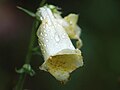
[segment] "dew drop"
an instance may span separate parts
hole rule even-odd
[[[50,29],[48,29],[48,32],[50,32]]]
[[[42,39],[44,40],[44,36]]]
[[[59,42],[60,40],[60,39],[57,34],[55,37],[56,42]]]
[[[47,42],[48,42],[47,38],[46,41]]]
[[[43,20],[43,17],[40,17],[40,20]]]
[[[44,45],[44,47],[47,47],[47,45]]]
[[[45,33],[46,33],[46,29],[42,31],[44,32]]]
[[[70,22],[71,26],[73,24],[71,20]]]
[[[41,43],[41,47],[42,46],[45,44]]]
[[[63,40],[65,38],[65,34],[63,34],[62,36]]]
[[[44,30],[47,26],[48,24],[46,21],[43,25]]]
[[[47,34],[44,35],[47,37]]]
[[[46,28],[46,24],[43,24],[43,28],[45,29]],[[45,30],[44,29],[44,31],[45,31]]]
[[[45,53],[45,50],[42,52]]]
[[[58,46],[58,43],[55,43],[56,46]]]
[[[41,31],[40,35],[43,36],[43,33]]]

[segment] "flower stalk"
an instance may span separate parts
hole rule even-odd
[[[21,69],[20,70],[22,70],[22,69],[25,70],[24,69],[23,69],[25,65],[26,65],[25,69],[27,69],[29,75],[30,74],[32,73],[30,71],[33,69],[31,68],[30,67],[30,63],[32,55],[32,50],[34,47],[34,45],[36,37],[35,38],[36,34],[36,31],[38,27],[39,23],[38,19],[37,21],[36,19],[33,23],[33,25],[31,35],[30,42],[28,50],[25,61],[25,63]],[[21,72],[17,83],[14,89],[15,90],[23,90],[23,86],[25,78],[27,73],[24,71],[23,70],[22,74]],[[17,71],[19,72],[19,70]]]

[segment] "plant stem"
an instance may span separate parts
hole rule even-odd
[[[29,45],[28,50],[25,61],[25,64],[30,64],[31,59],[32,55],[32,49],[33,49],[36,37],[36,31],[38,27],[39,23],[38,19],[37,21],[36,19],[33,23],[33,25],[31,35],[30,41]],[[23,86],[26,75],[26,73],[22,73],[21,75],[20,73],[19,79],[14,89],[15,90],[23,90]]]
[[[38,20],[35,20],[33,23],[33,25],[31,35],[30,43],[28,48],[28,52],[26,56],[25,64],[29,64],[31,60],[32,54],[32,50],[35,42],[36,32],[38,25]]]

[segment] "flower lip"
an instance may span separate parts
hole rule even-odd
[[[77,50],[73,50],[65,49],[67,50],[63,50],[61,51],[57,54],[53,56],[50,56],[46,62],[44,62],[40,69],[43,70],[47,71],[53,75],[56,79],[62,82],[67,82],[70,75],[69,74],[77,68],[83,65],[81,53],[80,51],[76,49]]]

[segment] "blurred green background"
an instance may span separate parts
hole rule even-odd
[[[78,69],[72,73],[70,81],[66,84],[62,85],[54,78],[48,73],[43,71],[40,71],[38,67],[43,63],[43,60],[41,56],[33,56],[31,64],[36,73],[37,74],[33,77],[27,76],[26,81],[25,79],[24,89],[31,90],[120,90],[120,0],[47,0],[47,3],[53,4],[58,6],[62,8],[63,16],[64,16],[72,12],[75,13],[79,14],[79,19],[78,23],[82,29],[82,32],[81,37],[83,41],[82,53],[84,58],[84,66]],[[38,7],[41,0],[0,0],[0,90],[12,90],[12,89],[15,85],[19,75],[15,72],[15,67],[20,68],[24,63],[25,55],[26,55],[30,37],[32,25],[34,19],[23,12],[17,9],[16,6],[20,6],[32,11],[35,12]]]

